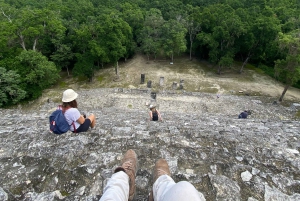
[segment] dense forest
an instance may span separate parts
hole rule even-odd
[[[299,85],[300,73],[300,0],[162,0],[63,0],[0,0],[0,107],[15,104],[21,101],[34,99],[40,96],[43,90],[57,82],[61,71],[65,71],[72,76],[84,76],[91,81],[95,71],[108,64],[115,66],[116,77],[118,74],[118,63],[120,59],[126,60],[138,52],[145,54],[151,60],[161,57],[169,58],[173,62],[173,58],[181,54],[188,54],[190,58],[194,57],[207,60],[217,65],[217,73],[221,73],[226,68],[230,68],[235,61],[242,61],[240,73],[248,62],[269,72],[286,85],[281,100],[289,86]]]

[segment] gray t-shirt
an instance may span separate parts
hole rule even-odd
[[[77,108],[71,108],[67,110],[66,111],[64,114],[67,121],[70,126],[70,130],[73,131],[74,131],[74,128],[72,123],[74,122],[76,130],[80,125],[77,121],[80,117],[81,114],[80,113]]]

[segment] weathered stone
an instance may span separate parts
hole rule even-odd
[[[141,84],[144,84],[145,80],[145,74],[141,74]]]
[[[230,200],[237,201],[241,200],[240,189],[240,188],[237,183],[238,182],[233,181],[227,177],[226,177],[222,175],[215,175],[209,174],[209,177],[213,186],[213,187],[216,192],[216,200]]]
[[[99,199],[108,180],[113,173],[114,169],[120,165],[124,152],[131,148],[135,150],[138,156],[139,163],[136,181],[137,187],[135,200],[146,200],[153,183],[151,174],[156,160],[160,158],[165,158],[170,166],[172,176],[176,182],[183,180],[189,181],[209,200],[231,200],[275,198],[277,194],[291,200],[297,200],[299,191],[299,179],[300,160],[299,156],[300,122],[294,119],[294,112],[291,108],[280,105],[272,105],[272,98],[257,97],[254,102],[252,96],[237,96],[224,94],[218,99],[212,94],[172,90],[168,91],[160,91],[154,103],[158,105],[164,121],[160,122],[149,121],[149,108],[144,104],[153,101],[149,95],[152,89],[116,89],[98,89],[78,90],[79,95],[78,102],[79,109],[87,114],[94,113],[96,117],[97,127],[84,133],[76,133],[68,132],[62,135],[56,135],[49,132],[48,118],[50,111],[60,103],[53,101],[61,97],[51,98],[50,103],[46,99],[37,101],[29,106],[24,106],[14,109],[0,109],[0,196],[5,200],[28,200],[40,199],[57,200],[62,199],[67,201],[82,200],[95,201]],[[246,106],[253,111],[249,119],[239,120],[236,115]],[[240,175],[247,170],[251,172],[252,178],[244,181]],[[265,192],[265,183],[274,186]]]
[[[164,77],[160,77],[160,81],[159,82],[160,86],[163,86],[164,84]]]
[[[297,193],[290,196],[286,194],[283,193],[276,188],[274,186],[273,188],[267,185],[265,187],[265,193],[264,197],[265,201],[274,200],[278,200],[291,201],[300,200],[300,194]]]
[[[6,192],[0,187],[0,200],[7,201],[8,200],[8,196]]]
[[[252,174],[248,171],[243,172],[241,173],[241,177],[244,182],[249,182],[251,180],[252,176]]]

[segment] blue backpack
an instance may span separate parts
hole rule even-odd
[[[50,126],[50,131],[56,134],[62,134],[66,132],[70,129],[70,126],[67,121],[64,115],[63,110],[56,110],[51,114],[49,118]],[[75,126],[73,121],[72,125],[73,123],[74,128],[74,132],[76,132]]]

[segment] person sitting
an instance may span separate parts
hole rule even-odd
[[[150,111],[149,110],[150,121],[158,121],[158,120],[162,121],[162,118],[160,113],[156,108],[154,105],[150,105],[149,107]]]
[[[77,133],[81,132],[85,132],[90,128],[88,127],[94,128],[95,126],[95,116],[96,115],[92,114],[86,118],[84,116],[86,115],[81,115],[78,109],[77,108],[77,104],[76,99],[78,95],[75,91],[71,89],[68,89],[63,92],[62,102],[63,102],[61,107],[64,112],[64,115],[66,119],[70,126],[70,131]]]
[[[241,113],[240,114],[238,117],[240,119],[241,118],[245,119],[249,116],[247,115],[251,115],[251,112],[246,110]]]

